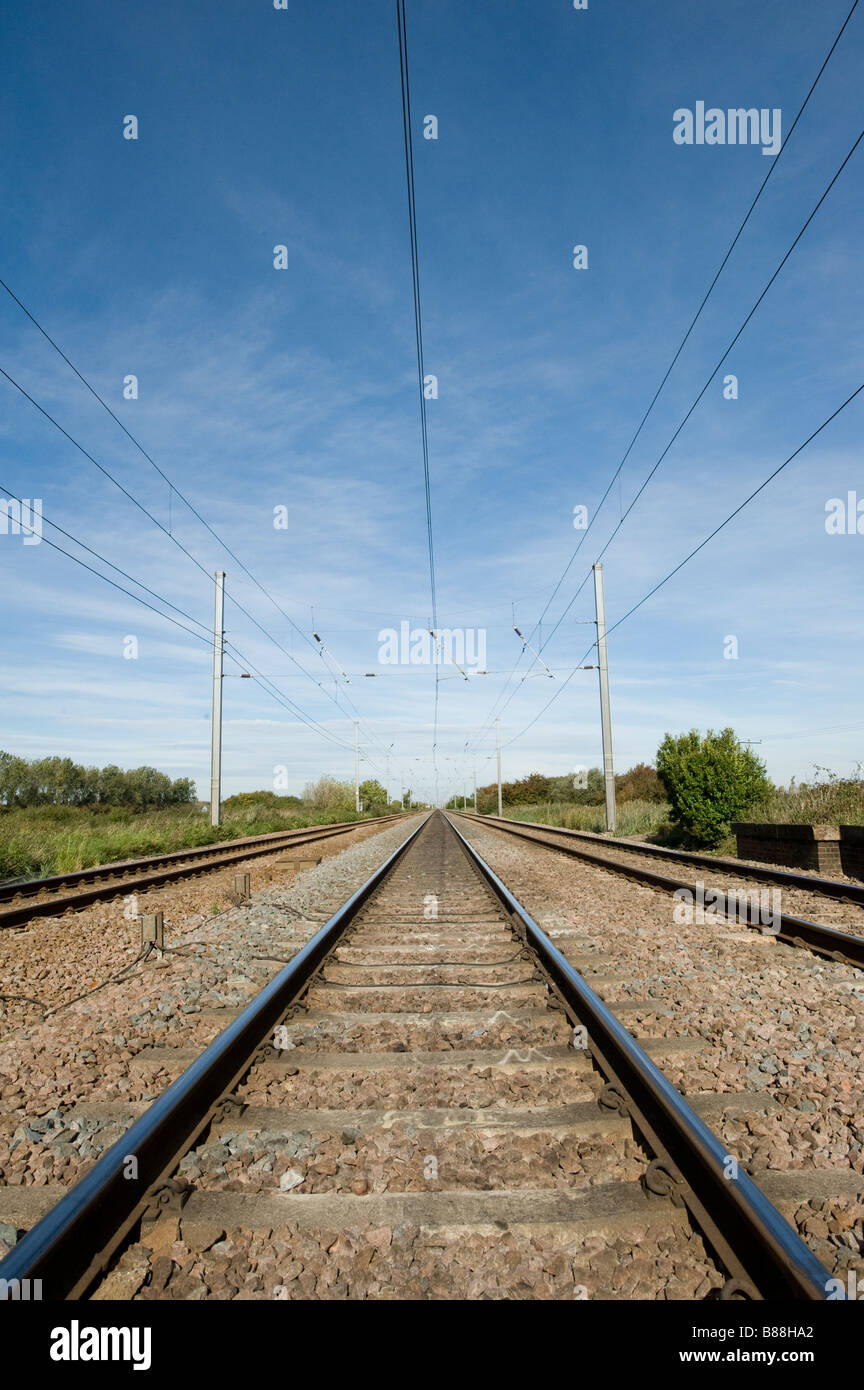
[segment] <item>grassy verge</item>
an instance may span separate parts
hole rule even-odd
[[[0,812],[0,879],[58,874],[113,861],[147,856],[241,837],[369,818],[350,812],[317,811],[294,807],[285,811],[254,806],[227,812],[220,827],[213,828],[197,803],[138,812],[124,808],[56,807],[14,808]]]
[[[842,778],[829,770],[820,768],[816,770],[824,774],[824,780],[808,783],[793,784],[788,788],[778,788],[763,802],[753,808],[746,817],[747,821],[760,822],[808,824],[857,825],[864,824],[864,776],[860,769],[850,777]]]
[[[591,806],[563,803],[540,803],[505,807],[505,815],[514,820],[531,821],[564,828],[602,833],[605,829],[605,811],[603,806]],[[665,803],[635,800],[621,803],[617,808],[617,836],[655,835],[667,825],[670,807]]]
[[[742,819],[755,823],[854,825],[864,824],[864,771],[860,768],[853,775],[842,778],[828,769],[816,768],[822,779],[808,783],[791,783],[788,788],[778,787],[764,800],[750,809]],[[723,856],[735,856],[737,849],[735,836],[729,832],[716,846],[694,845],[680,827],[670,821],[670,806],[664,802],[633,800],[619,803],[617,834],[621,836],[644,836],[652,843],[668,847],[695,849]],[[528,805],[505,806],[505,814],[514,820],[533,821],[554,826],[603,833],[605,826],[604,806],[589,806],[564,803],[537,803]]]

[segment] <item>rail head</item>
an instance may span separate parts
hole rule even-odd
[[[859,936],[784,912],[779,912],[777,930],[771,933],[777,939],[791,945],[804,947],[832,959],[850,964],[864,970],[864,936]],[[521,828],[524,823],[515,823],[494,817],[476,817],[477,822],[494,821],[492,828],[513,836],[639,881],[669,892],[694,891],[698,885],[682,879],[674,878],[638,864],[628,864],[568,843],[549,843]],[[720,910],[729,918],[753,927],[749,904],[742,905],[735,889],[725,894],[718,890]],[[536,826],[531,828],[556,831],[555,827]]]
[[[597,845],[708,868],[721,869],[784,886],[864,905],[864,883],[847,882],[765,864],[753,863],[730,857],[673,848],[640,841],[630,841],[617,836],[522,820],[515,821],[505,817],[463,811],[455,813],[506,828],[515,825]]]
[[[41,1279],[46,1299],[57,1300],[82,1296],[145,1210],[155,1189],[169,1177],[182,1155],[210,1123],[217,1104],[254,1063],[255,1055],[362,907],[421,832],[429,817],[423,820],[249,1004],[98,1161],[21,1240],[0,1263],[0,1279]],[[130,1155],[136,1159],[135,1178],[128,1177]]]
[[[0,881],[0,902],[10,897],[57,890],[104,875],[116,876],[195,858],[206,858],[244,849],[272,844],[274,852],[295,843],[302,844],[313,840],[349,832],[362,826],[383,825],[403,818],[413,813],[406,812],[352,821],[307,826],[197,845],[143,857],[92,865],[86,868],[49,876]]]
[[[535,950],[556,990],[586,1029],[600,1067],[629,1097],[636,1122],[673,1165],[672,1181],[681,1197],[721,1255],[727,1259],[752,1297],[820,1301],[827,1299],[828,1272],[766,1196],[722,1144],[578,972],[573,967],[451,820],[451,825],[468,856],[509,915],[522,923],[527,943]]]

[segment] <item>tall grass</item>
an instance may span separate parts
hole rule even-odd
[[[533,805],[524,805],[505,807],[507,818],[522,821],[534,821],[552,826],[601,833],[605,831],[605,806],[590,806],[567,803],[538,803]],[[619,803],[617,810],[617,836],[655,835],[668,820],[670,809],[667,803],[635,800]]]
[[[138,812],[124,808],[55,806],[4,809],[0,815],[0,879],[48,875],[73,871],[105,863],[190,848],[221,841],[320,824],[366,819],[352,812],[334,812],[292,807],[290,811],[252,806],[226,811],[221,827],[210,827],[208,816],[196,803]]]
[[[791,782],[788,788],[779,787],[747,813],[748,822],[848,825],[864,825],[864,770],[860,765],[851,776],[842,777],[828,769],[816,767],[816,779],[809,783]],[[634,801],[618,802],[616,835],[621,836],[643,836],[660,845],[690,847],[682,829],[670,821],[670,807],[666,802]],[[603,833],[605,828],[604,806],[588,806],[565,803],[537,803],[505,807],[505,813],[510,819]],[[709,851],[720,855],[736,853],[735,836],[730,833]]]
[[[815,771],[822,778],[809,783],[797,783],[793,780],[788,788],[776,788],[772,794],[748,813],[747,820],[755,822],[821,824],[864,824],[864,771],[860,764],[854,773],[844,778],[826,768],[816,767]]]

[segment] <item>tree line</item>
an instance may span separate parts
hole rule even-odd
[[[774,790],[763,761],[728,727],[717,732],[709,729],[704,735],[695,729],[679,735],[666,734],[657,750],[656,767],[642,763],[615,777],[616,800],[668,802],[671,822],[694,844],[709,846],[719,844],[735,820],[740,820],[765,802]],[[604,777],[599,767],[553,778],[535,772],[514,782],[502,783],[502,803],[509,807],[529,804],[562,802],[579,805],[601,805],[604,800]],[[482,815],[497,810],[497,783],[478,789],[477,808]],[[450,805],[458,806],[458,797]]]
[[[95,805],[149,807],[193,802],[196,798],[195,783],[189,778],[172,779],[156,769],[146,766],[126,770],[114,765],[99,768],[81,766],[69,758],[51,757],[27,759],[0,750],[0,807],[28,807],[52,805],[87,806]]]
[[[532,773],[520,779],[502,784],[502,799],[505,804],[512,806],[548,803],[587,805],[602,805],[604,801],[604,779],[602,769],[593,768],[559,776],[548,776],[538,773]],[[616,797],[621,802],[636,800],[664,802],[667,795],[655,768],[646,764],[639,764],[615,777]],[[478,812],[487,813],[497,807],[497,782],[478,789]],[[453,799],[461,806],[461,797]]]

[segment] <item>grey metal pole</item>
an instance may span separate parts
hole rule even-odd
[[[474,807],[474,813],[477,814],[477,790],[476,767],[476,761],[475,759],[473,770]]]
[[[224,590],[225,572],[215,572],[215,581],[212,718],[211,739],[211,767],[210,822],[213,827],[221,824],[221,761],[223,661],[224,639]]]
[[[593,564],[596,616],[598,639],[597,643],[601,714],[601,725],[604,772],[606,828],[612,834],[616,828],[616,810],[609,688],[605,609],[602,562]]]
[[[355,805],[356,811],[359,815],[361,808],[360,798],[359,765],[359,720],[354,720],[355,772]]]
[[[500,716],[496,721],[497,772],[497,794],[498,816],[502,818],[502,791],[501,768]]]

